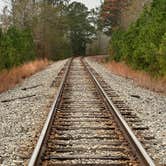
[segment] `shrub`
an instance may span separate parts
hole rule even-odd
[[[5,69],[9,69],[13,67],[13,66],[17,66],[23,63],[33,59],[35,58],[35,54],[34,47],[33,39],[30,31],[28,30],[21,30],[14,28],[16,27],[10,27],[6,33],[2,33],[2,31],[0,31],[0,70]]]
[[[160,74],[162,75],[166,75],[166,33],[164,34],[159,47],[159,52],[158,59],[160,67]]]

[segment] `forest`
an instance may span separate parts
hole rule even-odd
[[[15,1],[11,1],[12,5],[11,11],[6,13],[4,11],[4,22],[10,22],[6,28],[0,29],[0,70],[7,69],[20,65],[26,62],[31,61],[35,59],[41,59],[46,58],[49,60],[54,60],[63,59],[72,56],[85,55],[86,45],[88,43],[94,38],[95,34],[95,23],[93,17],[95,17],[93,13],[83,4],[78,2],[73,2],[71,3],[67,0],[54,0],[40,1],[19,0]]]
[[[166,76],[166,0],[154,0],[149,5],[145,5],[143,11],[135,21],[125,28],[121,25],[121,15],[122,11],[125,11],[132,1],[106,0],[103,2],[100,8],[89,10],[84,4],[77,2],[70,2],[70,0],[51,0],[41,1],[17,0],[12,2],[10,14],[6,14],[7,18],[4,17],[4,22],[11,22],[7,28],[0,29],[0,70],[9,69],[13,67],[35,59],[40,59],[57,60],[66,58],[72,56],[86,55],[86,50],[87,44],[95,40],[100,32],[104,33],[111,38],[109,46],[109,60],[114,60],[118,62],[123,62],[130,66],[135,70],[142,70],[149,73],[153,76]]]
[[[109,59],[114,60],[118,62],[124,62],[133,68],[133,69],[146,71],[155,77],[162,76],[166,76],[166,0],[153,0],[151,4],[146,6],[141,14],[138,19],[134,22],[126,29],[123,28],[120,23],[120,19],[118,14],[126,7],[127,3],[128,2],[124,3],[125,1],[120,5],[118,0],[116,1],[111,1],[105,1],[105,2],[102,8],[101,16],[102,24],[102,28],[105,28],[107,34],[111,35],[110,48],[110,55]]]

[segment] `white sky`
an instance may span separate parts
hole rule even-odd
[[[100,1],[102,0],[71,0],[71,2],[75,1],[84,3],[89,9],[97,7],[100,5]],[[1,14],[2,10],[4,7],[5,6],[8,4],[6,3],[10,1],[8,0],[0,0],[0,12]]]
[[[100,4],[101,0],[71,0],[71,2],[75,1],[83,3],[90,9],[100,6]]]
[[[3,9],[8,3],[6,3],[10,1],[6,0],[0,0],[0,13],[1,13]]]

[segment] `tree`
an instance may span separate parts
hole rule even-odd
[[[71,43],[72,50],[74,55],[85,55],[86,51],[86,44],[90,42],[93,38],[95,34],[95,28],[93,24],[92,26],[92,22],[90,18],[89,19],[90,12],[89,12],[87,7],[83,4],[78,2],[72,2],[68,7],[68,19],[69,31],[69,35]]]
[[[9,15],[11,19],[11,23],[9,28],[7,28],[6,33],[0,33],[0,70],[6,68],[10,68],[16,65],[20,65],[26,61],[32,60],[36,58],[46,58],[54,60],[65,58],[71,56],[72,54],[77,55],[85,55],[87,45],[95,36],[95,26],[97,18],[95,12],[96,11],[90,12],[86,6],[81,3],[75,2],[69,4],[69,0],[16,0],[6,0],[10,1],[11,11]]]
[[[121,23],[121,14],[122,10],[128,6],[128,3],[131,1],[125,0],[104,0],[104,2],[101,7],[100,16],[100,22],[101,22],[100,24],[103,29],[104,32],[108,35],[110,35],[112,31],[112,30],[117,29],[120,27]]]
[[[66,16],[65,14],[67,5],[60,3],[60,1],[56,1],[56,5],[55,2],[48,1],[44,3],[40,4],[41,11],[39,15],[36,19],[34,27],[35,27],[35,31],[34,32],[37,40],[38,54],[40,54],[40,56],[50,58],[56,60],[54,59],[59,59],[66,56],[66,50],[69,46],[68,40],[66,38],[66,34],[68,30],[67,25]],[[69,54],[70,56],[70,50],[68,50]],[[66,49],[63,49],[64,46]]]
[[[47,2],[52,4],[54,6],[64,5],[68,4],[69,0],[46,0]]]
[[[166,13],[166,1],[164,0],[154,0],[151,5],[144,8],[144,10],[140,16],[136,21],[136,22],[130,25],[128,29],[120,29],[116,31],[113,32],[111,38],[111,49],[115,53],[110,57],[115,60],[120,61],[124,61],[135,69],[143,70],[147,72],[148,72],[154,76],[161,76],[166,75],[166,18],[165,20]]]

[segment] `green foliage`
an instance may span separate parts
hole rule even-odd
[[[37,40],[37,53],[39,56],[54,60],[65,59],[63,58],[69,57],[73,55],[84,55],[86,50],[86,44],[91,41],[94,34],[94,25],[90,24],[93,22],[87,7],[83,3],[75,2],[69,3],[69,0],[48,0],[44,2],[41,1],[39,4],[41,5],[41,11],[39,15],[37,15],[35,20],[33,24],[33,31]]]
[[[166,32],[163,36],[163,37],[159,46],[159,51],[158,54],[159,52],[158,59],[160,67],[160,74],[166,75]]]
[[[36,16],[36,19],[34,24],[33,29],[35,36],[34,38],[37,38],[37,53],[39,57],[42,57],[47,58],[52,60],[56,60],[63,59],[72,55],[71,50],[70,42],[68,38],[68,33],[69,29],[67,19],[67,0],[64,1],[60,0],[47,0],[49,3],[40,2],[41,7],[41,11],[39,15]]]
[[[0,70],[8,68],[6,69],[8,69],[14,66],[20,65],[21,64],[27,61],[31,60],[35,58],[34,45],[31,33],[29,30],[19,30],[14,27],[10,27],[6,33],[2,33],[1,29],[0,32]]]
[[[54,60],[64,59],[73,55],[85,55],[86,45],[92,38],[94,34],[94,25],[92,26],[90,18],[90,13],[84,4],[75,2],[69,4],[69,0],[53,0],[39,1],[30,5],[27,0],[22,0],[21,3],[13,0],[12,14],[14,15],[10,15],[13,21],[13,27],[10,27],[4,34],[0,28],[0,70],[13,68],[13,66],[17,66],[27,61],[35,59],[37,57],[42,58],[46,58]]]
[[[138,20],[125,31],[119,29],[112,34],[111,47],[115,52],[115,54],[112,58],[118,61],[124,61],[131,65],[136,69],[144,70],[154,75],[166,75],[166,1],[164,0],[154,0],[152,4],[150,9],[145,7],[144,11]]]
[[[78,2],[72,2],[68,7],[68,15],[67,15],[70,34],[70,39],[72,51],[75,56],[81,55],[85,55],[86,51],[86,44],[90,42],[93,37],[95,33],[95,29],[93,25],[91,24],[92,22],[90,17],[90,12],[89,12],[87,7],[83,4]]]

